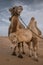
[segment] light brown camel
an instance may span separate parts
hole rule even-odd
[[[39,37],[37,37],[41,35],[41,31],[39,29],[37,25],[37,20],[36,22],[34,17],[32,17],[30,21],[30,22],[27,27],[28,27],[27,30],[28,28],[33,31],[32,34],[32,41],[31,39],[32,43],[33,49],[32,48],[30,51],[30,56],[29,54],[30,58],[33,54],[33,53],[31,53],[31,50],[33,51],[32,52],[34,52],[34,57],[35,56],[37,58],[39,46]],[[23,51],[24,53],[24,49],[23,47]],[[34,32],[34,33],[33,34],[33,32]],[[30,47],[29,46],[29,48],[30,48]],[[37,51],[37,52],[36,53],[36,51]]]
[[[37,58],[38,50],[39,49],[39,37],[37,37],[41,35],[41,31],[39,29],[37,25],[37,21],[35,21],[35,18],[33,17],[31,18],[30,23],[28,24],[28,26],[34,33],[32,33],[33,39],[32,42],[33,42],[32,44],[33,44],[33,51],[34,51],[34,55],[35,55],[35,57]],[[37,34],[36,36],[35,34]],[[37,53],[36,53],[37,50]],[[36,33],[34,34],[34,33]],[[37,36],[37,35],[39,35]]]

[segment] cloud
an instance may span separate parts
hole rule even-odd
[[[12,0],[12,4],[15,5],[21,5],[25,6],[23,5],[28,6],[29,11],[30,10],[34,10],[32,11],[37,10],[39,10],[43,8],[43,0],[18,0],[16,1]]]
[[[7,35],[9,23],[9,20],[10,14],[8,10],[9,8],[15,5],[22,5],[23,7],[23,13],[22,11],[21,16],[25,23],[28,24],[29,23],[32,16],[34,16],[36,18],[38,25],[38,26],[41,30],[43,33],[43,0],[7,0],[9,1],[5,0],[7,1],[3,0],[0,0],[0,4],[1,2],[0,7],[0,23],[1,21],[0,26],[0,34],[3,35]],[[2,2],[3,2],[3,3],[2,4]],[[6,3],[6,4],[5,5],[5,3]],[[22,21],[21,20],[21,22],[22,22]],[[7,30],[7,31],[6,32],[6,30]],[[2,32],[2,33],[1,34],[1,32]]]
[[[8,7],[8,8],[13,6],[16,5],[24,5],[22,6],[26,5],[33,10],[39,9],[43,8],[43,0],[1,0],[0,3],[0,10],[5,8]]]
[[[8,34],[8,26],[0,26],[0,36],[7,36]]]

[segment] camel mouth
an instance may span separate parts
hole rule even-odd
[[[22,11],[20,10],[19,9],[17,14],[20,15]]]
[[[23,7],[22,6],[18,6],[18,14],[19,14],[23,11]]]

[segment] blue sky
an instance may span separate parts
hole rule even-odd
[[[0,36],[6,36],[8,33],[8,28],[10,23],[9,20],[10,15],[9,8],[15,5],[22,5],[23,7],[24,8],[22,14],[21,12],[21,16],[26,24],[28,24],[29,23],[32,16],[34,16],[37,22],[38,27],[39,27],[42,32],[43,35],[43,0],[0,0]]]

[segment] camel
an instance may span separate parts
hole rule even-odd
[[[21,6],[18,6],[17,8],[16,7],[14,7],[9,10],[11,13],[12,14],[12,11],[13,11],[13,15],[11,16],[10,21],[11,21],[11,23],[9,28],[10,28],[9,31],[10,31],[10,35],[9,35],[9,38],[14,45],[14,43],[17,43],[14,49],[14,51],[13,54],[17,55],[15,54],[16,46],[18,46],[19,49],[19,54],[18,57],[22,57],[21,52],[20,52],[20,43],[26,42],[28,45],[29,46],[29,50],[30,50],[30,57],[32,53],[31,52],[32,49],[31,49],[31,43],[30,42],[32,41],[33,42],[33,46],[35,51],[34,52],[35,52],[34,56],[35,55],[35,60],[37,60],[37,55],[36,55],[36,46],[37,46],[36,43],[37,43],[37,38],[33,36],[33,33],[30,30],[27,29],[26,30],[24,26],[23,27],[19,27],[19,24],[21,24],[19,22],[18,16],[20,15],[22,9],[23,10]],[[20,9],[19,14],[18,14],[18,9]],[[15,21],[17,22],[15,23]],[[24,28],[24,29],[21,29]],[[15,9],[16,8],[16,10]],[[16,11],[16,12],[15,12]],[[18,24],[19,23],[19,24]],[[30,25],[30,24],[29,24]],[[14,26],[15,25],[15,26]],[[14,27],[13,26],[14,26]],[[29,26],[30,27],[30,26]]]

